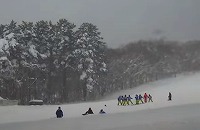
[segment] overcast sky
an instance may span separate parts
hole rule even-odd
[[[90,22],[97,26],[102,34],[105,42],[107,42],[109,47],[117,47],[121,45],[124,45],[132,41],[136,41],[142,39],[166,38],[168,40],[177,40],[181,41],[194,40],[200,40],[200,0],[0,0],[0,23],[3,24],[9,23],[12,19],[20,23],[22,20],[27,21],[35,22],[41,20],[48,20],[57,21],[61,18],[65,18],[71,22],[75,23],[78,26],[84,22]]]

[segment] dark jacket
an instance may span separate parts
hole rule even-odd
[[[135,99],[138,100],[139,100],[139,97],[136,93]]]
[[[139,100],[143,100],[141,99],[143,98],[140,93],[139,98]]]
[[[56,112],[57,119],[58,118],[62,118],[63,116],[63,111],[59,108]]]
[[[89,108],[88,111],[87,111],[83,114],[82,115],[94,114],[91,108]]]
[[[100,114],[106,114],[106,113],[102,108],[99,113]]]
[[[89,108],[87,112],[87,114],[94,114],[91,108]]]
[[[168,100],[172,100],[172,95],[169,91]]]

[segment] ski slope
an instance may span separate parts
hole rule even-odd
[[[128,90],[121,91],[107,97],[100,101],[74,104],[70,104],[60,105],[64,113],[64,118],[60,119],[55,119],[55,112],[58,106],[58,105],[29,106],[0,106],[0,130],[56,130],[54,129],[63,130],[131,130],[142,130],[146,129],[151,130],[196,130],[200,129],[200,98],[199,94],[200,90],[200,73],[192,73],[188,74],[183,74],[176,77],[158,81],[145,84],[136,88]],[[129,95],[129,94],[133,97],[137,94],[142,94],[146,93],[150,93],[153,97],[153,103],[148,103],[139,105],[129,106],[117,106],[117,100],[116,100],[119,95]],[[92,108],[95,114],[93,115],[82,116],[81,114],[85,112],[90,106]],[[106,115],[99,115],[98,111],[103,108],[107,113]],[[172,101],[167,101],[168,92],[172,92]]]

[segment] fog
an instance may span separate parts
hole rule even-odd
[[[153,39],[158,39],[163,38],[169,40],[187,41],[190,40],[200,40],[200,25],[199,27],[200,19],[200,11],[199,4],[200,6],[200,1],[196,0],[97,0],[37,0],[0,0],[0,23],[3,24],[9,23],[12,20],[19,22],[23,21],[21,20],[35,22],[41,20],[46,20],[57,21],[61,18],[65,18],[71,22],[75,23],[78,26],[84,22],[91,22],[98,27],[103,36],[109,47],[118,47],[132,41],[136,41],[142,39],[146,40]]]

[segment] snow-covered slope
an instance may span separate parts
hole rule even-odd
[[[57,129],[62,130],[66,129],[75,130],[101,130],[99,129],[106,130],[132,130],[134,126],[138,130],[146,128],[149,128],[149,130],[162,129],[181,129],[186,130],[186,128],[200,128],[200,104],[199,95],[200,89],[199,85],[200,77],[200,73],[193,73],[185,75],[183,74],[176,77],[146,84],[136,88],[119,92],[106,98],[102,101],[73,104],[60,105],[64,112],[64,118],[60,119],[55,119],[55,112],[58,106],[58,105],[29,106],[0,106],[0,130],[28,130],[52,130]],[[133,97],[137,94],[144,94],[144,92],[149,93],[153,96],[154,103],[148,103],[139,105],[129,106],[117,106],[117,97],[124,94],[129,95],[129,93]],[[96,114],[89,116],[82,116],[81,114],[85,112],[90,106]],[[104,115],[97,114],[102,107],[108,114]],[[167,101],[167,97],[169,90],[172,94],[172,101]]]
[[[199,130],[200,128],[200,111],[199,113],[200,104],[193,105],[175,106],[157,109],[150,109],[142,111],[122,113],[99,115],[84,116],[77,118],[68,118],[58,119],[54,118],[46,120],[37,121],[29,122],[11,123],[5,124],[0,124],[0,130]]]

